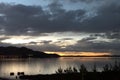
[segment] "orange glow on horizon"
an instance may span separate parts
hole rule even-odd
[[[57,54],[61,56],[100,56],[107,55],[111,55],[111,53],[103,52],[48,52],[48,51],[45,53],[52,54]]]

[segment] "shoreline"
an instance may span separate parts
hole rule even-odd
[[[120,75],[119,77],[120,72],[88,72],[83,74],[81,73],[74,73],[60,74],[55,74],[47,75],[49,74],[44,75],[40,74],[36,75],[28,75],[20,76],[19,78],[22,80],[26,79],[29,80],[120,80]]]
[[[4,56],[6,57],[0,57],[0,59],[31,59],[29,58],[33,59],[31,58],[35,59],[39,59],[52,58],[50,59],[55,58],[58,59],[56,58],[67,57],[89,57],[87,58],[92,57],[90,58],[94,57],[92,58],[97,57],[112,57],[110,58],[115,57],[120,57],[120,55],[115,56],[117,55],[114,55],[110,56],[63,56],[51,57],[10,57]]]

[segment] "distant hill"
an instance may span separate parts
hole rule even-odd
[[[0,57],[3,58],[30,58],[28,57],[37,58],[52,58],[59,57],[59,55],[55,54],[47,54],[43,52],[37,51],[32,50],[25,47],[19,47],[21,48],[17,47],[10,46],[8,47],[0,47]]]

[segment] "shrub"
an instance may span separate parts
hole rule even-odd
[[[56,71],[57,74],[62,74],[63,73],[63,69],[61,67],[57,69],[59,70]]]
[[[88,72],[85,66],[82,64],[80,67],[79,71],[81,72],[79,73],[84,73]]]
[[[95,72],[97,72],[97,67],[95,63],[93,66],[93,67],[92,71]]]
[[[103,65],[103,72],[108,72],[112,70],[112,66],[111,68],[107,63],[104,67]]]

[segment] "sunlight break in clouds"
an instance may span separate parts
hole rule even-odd
[[[57,54],[61,56],[98,56],[111,55],[111,53],[107,52],[109,53],[103,52],[50,52],[46,51],[46,53],[51,54]]]

